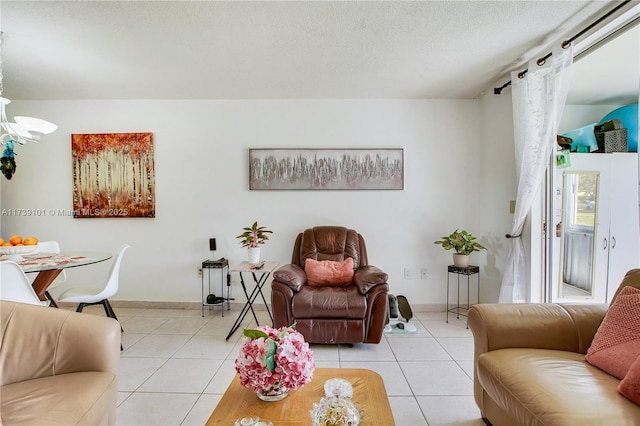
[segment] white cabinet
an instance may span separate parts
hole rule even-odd
[[[574,301],[578,300],[597,303],[610,302],[627,270],[640,267],[640,231],[638,153],[584,154],[571,153],[570,157],[571,167],[557,170],[553,211],[555,224],[560,224],[553,240],[553,273],[551,295],[551,302]],[[592,196],[579,182],[588,182],[596,188],[596,195]],[[589,281],[585,292],[582,288],[584,281]],[[574,281],[570,286],[566,283],[570,281]]]
[[[598,252],[596,257],[602,259],[602,264],[597,264],[596,275],[596,281],[607,280],[607,293],[606,302],[610,302],[621,281],[628,270],[640,267],[640,241],[638,185],[638,156],[634,153],[614,153],[612,154],[602,154],[598,156],[611,157],[609,173],[603,173],[601,183],[602,199],[599,224],[598,241]],[[604,206],[607,201],[609,206]]]

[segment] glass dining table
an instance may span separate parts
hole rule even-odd
[[[107,252],[87,251],[66,251],[62,253],[46,253],[42,252],[22,255],[20,259],[9,259],[9,256],[0,256],[0,261],[7,260],[13,260],[20,266],[25,273],[37,273],[32,285],[40,300],[46,300],[45,292],[51,284],[64,269],[85,266],[105,261],[113,257],[112,253]]]

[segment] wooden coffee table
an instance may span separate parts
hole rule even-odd
[[[382,378],[374,371],[362,369],[316,368],[311,382],[297,390],[291,390],[285,399],[275,402],[265,402],[259,399],[254,391],[242,387],[238,376],[235,377],[205,425],[233,425],[235,421],[240,418],[251,416],[269,420],[276,426],[311,425],[310,411],[315,403],[319,402],[324,395],[324,384],[326,380],[333,378],[341,378],[349,381],[353,387],[353,402],[359,404],[364,413],[361,425],[380,425],[391,426],[395,424]]]

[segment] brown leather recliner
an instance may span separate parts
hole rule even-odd
[[[275,327],[289,326],[296,322],[296,329],[311,343],[334,344],[359,343],[380,343],[388,313],[388,275],[378,268],[368,264],[366,247],[363,237],[354,230],[336,226],[318,226],[304,231],[297,236],[294,247],[291,264],[285,265],[274,272],[272,284],[271,299]],[[342,286],[324,286],[320,287],[308,285],[305,270],[306,259],[340,261],[352,258],[354,263],[354,276],[352,285]]]

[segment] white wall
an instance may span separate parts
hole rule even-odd
[[[63,216],[29,217],[2,216],[1,229],[3,237],[16,233],[58,240],[64,249],[108,250],[114,252],[123,242],[132,245],[123,262],[118,300],[199,302],[201,285],[195,268],[208,257],[208,238],[215,237],[219,246],[215,257],[226,256],[233,264],[247,259],[235,236],[255,220],[275,231],[272,239],[262,248],[263,258],[288,263],[295,235],[308,226],[332,224],[356,228],[366,238],[370,262],[387,271],[392,294],[405,294],[413,305],[445,304],[446,266],[451,263],[451,252],[444,252],[432,242],[456,228],[465,228],[477,235],[492,253],[473,254],[472,262],[482,267],[483,302],[495,300],[506,256],[504,234],[509,228],[508,200],[515,197],[510,96],[489,95],[488,100],[268,100],[212,101],[13,101],[9,115],[30,115],[54,121],[60,128],[37,145],[18,146],[17,171],[12,181],[0,180],[2,209],[72,209],[71,133],[153,132],[155,142],[156,218],[76,219]],[[248,149],[262,147],[402,147],[405,151],[405,189],[401,191],[248,191]],[[89,278],[107,269],[104,265],[69,270],[69,281]],[[232,295],[240,301],[240,288],[235,276]],[[402,269],[411,267],[414,279],[404,280]],[[428,280],[420,280],[420,268],[428,268]]]
[[[479,193],[478,210],[474,215],[476,224],[484,238],[483,243],[488,249],[486,253],[486,262],[481,271],[483,275],[481,298],[481,302],[494,302],[498,300],[500,286],[511,242],[504,236],[511,231],[513,216],[510,212],[510,200],[516,200],[517,184],[515,173],[515,151],[513,137],[513,115],[510,89],[499,95],[488,93],[480,99],[481,109],[481,128],[482,154],[478,160],[481,165],[481,185]],[[522,235],[525,247],[529,246],[528,235]]]

